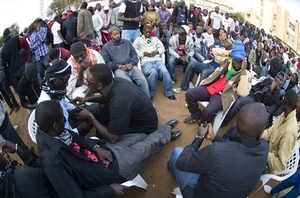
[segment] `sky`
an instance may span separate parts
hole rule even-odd
[[[39,17],[39,0],[0,0],[0,16],[1,20],[0,27],[0,35],[2,35],[4,29],[15,22],[18,23],[21,29],[22,30],[32,22],[33,22],[35,18]],[[290,11],[291,18],[300,21],[300,15],[296,13],[299,11],[300,5],[300,0],[277,0],[278,4],[285,9]],[[247,7],[254,7],[261,2],[258,0],[227,0],[238,10],[245,12]],[[45,4],[45,12],[53,0],[44,0]]]

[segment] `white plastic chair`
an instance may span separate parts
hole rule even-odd
[[[229,107],[226,111],[227,112],[223,113],[223,110],[219,111],[217,114],[214,119],[213,128],[214,133],[217,133],[224,119],[231,108],[235,101],[236,100],[232,101]],[[204,107],[206,107],[207,106],[209,102],[198,102],[198,104],[200,104]]]
[[[288,178],[294,174],[297,171],[299,158],[299,147],[297,143],[298,142],[296,142],[291,154],[288,161],[286,166],[284,170],[274,174],[266,174],[261,176],[260,179],[262,181],[262,185],[255,191],[255,193],[259,191],[270,179],[273,179],[280,182]]]
[[[28,122],[28,129],[29,135],[31,139],[35,144],[36,142],[37,144],[36,137],[38,126],[35,120],[35,110],[33,110],[29,117]]]

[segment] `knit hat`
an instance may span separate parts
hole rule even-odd
[[[47,71],[46,69],[45,77],[46,79],[59,78],[66,77],[71,75],[71,67],[67,62],[63,60],[60,60],[52,64],[52,66],[48,67]]]
[[[181,26],[185,31],[187,35],[189,32],[189,27],[186,25],[181,25]]]
[[[72,55],[82,52],[86,50],[86,47],[84,43],[80,41],[73,43],[70,48],[70,51]]]
[[[120,28],[117,26],[114,25],[109,28],[109,33],[114,32],[112,31],[119,30],[117,31],[121,32]]]
[[[233,47],[231,53],[232,59],[237,60],[242,60],[246,57],[246,53],[245,50],[244,45],[240,40],[236,40],[233,45]]]

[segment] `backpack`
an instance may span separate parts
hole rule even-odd
[[[46,27],[47,28],[47,32],[46,37],[47,41],[46,44],[48,45],[53,43],[53,35],[50,28],[49,29],[48,25],[42,25],[42,27]]]
[[[176,23],[177,21],[178,25],[182,25],[186,23],[186,11],[185,7],[179,7],[178,9],[178,13],[176,19]]]

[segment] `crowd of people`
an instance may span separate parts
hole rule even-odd
[[[180,121],[173,119],[160,126],[154,103],[158,80],[162,81],[164,96],[170,100],[177,100],[176,94],[185,93],[186,106],[190,116],[183,120],[184,124],[199,124],[197,135],[190,145],[175,148],[168,163],[168,169],[177,182],[183,197],[247,197],[255,187],[262,173],[276,173],[284,169],[298,137],[298,122],[300,118],[300,102],[298,80],[300,61],[284,44],[261,28],[239,19],[231,13],[222,13],[218,7],[211,11],[192,5],[187,6],[184,1],[159,1],[113,0],[107,5],[88,6],[88,2],[82,2],[79,11],[66,10],[49,21],[37,17],[22,33],[6,28],[3,33],[4,43],[1,52],[0,80],[1,84],[0,121],[0,135],[5,139],[0,141],[3,151],[18,154],[25,165],[20,166],[8,156],[0,155],[0,196],[7,197],[111,197],[123,194],[127,188],[122,183],[135,177],[145,165],[147,160],[171,140],[181,137],[182,131],[172,131]],[[28,149],[11,124],[3,102],[3,98],[10,109],[10,114],[19,110],[21,105],[34,117],[39,128],[36,135],[39,152],[38,157],[32,148]],[[222,138],[213,131],[211,123],[219,110],[227,113],[221,126],[227,126],[232,120],[236,123]],[[183,68],[184,74],[180,87],[173,87],[177,80],[175,67]],[[275,194],[284,187],[266,187],[265,192]],[[98,140],[85,138],[94,126]],[[199,151],[204,138],[213,142]],[[201,110],[198,105],[198,101],[209,101],[208,105]],[[299,191],[298,187],[285,197],[294,197]],[[9,86],[13,88],[21,101],[19,105]],[[196,73],[201,84],[192,84]],[[293,177],[294,185],[299,181],[297,172]]]

